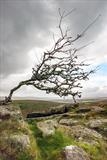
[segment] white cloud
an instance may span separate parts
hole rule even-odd
[[[103,30],[101,30],[103,31],[98,34],[100,35],[97,35],[94,43],[85,49],[83,50],[83,54],[84,60],[85,58],[90,60],[94,65],[98,65],[102,63],[107,63],[107,24]]]
[[[95,97],[107,97],[107,75],[103,76],[99,75],[97,73],[95,74],[91,76],[90,75],[90,80],[83,83],[82,96],[85,97],[92,97],[90,98]]]
[[[107,63],[107,27],[105,19],[106,19],[106,3],[98,3],[97,1],[93,3],[89,2],[80,3],[68,3],[64,1],[66,3],[60,3],[53,0],[51,2],[44,0],[43,3],[39,3],[39,1],[36,3],[31,2],[27,3],[24,2],[24,4],[22,7],[21,3],[11,3],[5,6],[6,3],[4,3],[1,12],[6,14],[0,14],[2,18],[1,24],[4,32],[0,32],[4,35],[1,39],[4,47],[4,56],[2,53],[2,63],[1,68],[3,67],[2,71],[6,72],[7,76],[1,79],[0,86],[0,91],[1,89],[0,95],[7,95],[10,89],[17,85],[21,80],[27,79],[31,76],[32,68],[35,64],[40,62],[41,58],[41,53],[42,55],[46,48],[50,49],[53,42],[52,37],[51,31],[55,33],[56,36],[58,36],[57,31],[58,13],[55,12],[58,11],[58,7],[60,6],[66,10],[70,10],[72,5],[75,9],[76,5],[78,12],[69,19],[71,31],[81,31],[82,27],[86,26],[89,20],[91,21],[93,17],[97,16],[101,11],[103,17],[101,21],[97,23],[98,26],[94,25],[91,29],[86,35],[83,39],[81,43],[86,42],[88,38],[95,41],[93,44],[86,48],[81,51],[80,56],[81,59],[89,59],[92,64],[92,68],[97,65],[99,65],[103,63]],[[107,76],[101,75],[97,73],[90,77],[90,80],[83,83],[83,97],[106,96],[107,92]],[[15,96],[47,96],[44,92],[36,90],[32,87],[24,86],[15,93]],[[69,21],[65,21],[65,25]],[[53,96],[53,93],[48,96]],[[11,35],[11,40],[9,36],[9,35]],[[5,42],[3,41],[5,37]]]

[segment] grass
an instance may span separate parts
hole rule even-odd
[[[102,140],[103,141],[97,141],[99,142],[93,145],[82,141],[78,141],[74,139],[75,138],[68,135],[67,135],[61,130],[56,130],[55,134],[51,136],[47,137],[43,137],[41,131],[37,128],[36,124],[36,120],[29,120],[28,123],[30,127],[31,131],[32,129],[33,134],[36,139],[37,143],[40,153],[39,159],[36,160],[63,160],[62,151],[65,146],[70,145],[75,145],[82,148],[86,151],[90,158],[90,160],[106,160],[107,155],[106,151],[107,147],[106,143]]]
[[[94,144],[94,145],[86,143],[80,142],[78,142],[78,146],[84,149],[89,155],[91,160],[103,160],[101,159],[106,160],[107,155],[106,148],[107,150],[107,146],[105,142],[104,141],[100,141],[98,144]]]
[[[63,159],[61,152],[65,146],[70,145],[72,143],[72,139],[70,137],[66,136],[61,132],[60,131],[56,131],[54,135],[47,137],[43,137],[41,131],[37,128],[36,123],[36,122],[37,121],[33,120],[28,122],[32,131],[33,131],[34,137],[36,137],[38,147],[40,151],[40,156],[41,154],[40,158],[39,156],[40,160],[56,160],[60,158],[60,160],[64,160]]]

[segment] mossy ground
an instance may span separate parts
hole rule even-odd
[[[91,160],[106,160],[107,154],[107,146],[106,141],[102,140],[99,140],[95,145],[83,142],[84,141],[77,141],[72,137],[64,134],[66,133],[61,130],[56,130],[55,134],[54,135],[47,138],[48,137],[43,137],[41,132],[39,130],[36,125],[37,120],[31,120],[28,122],[34,134],[34,138],[35,136],[37,139],[37,144],[40,151],[40,155],[41,155],[39,160],[63,160],[63,157],[61,156],[61,152],[64,147],[68,145],[76,145],[83,148],[88,154]],[[79,124],[84,125],[90,119],[96,118],[94,119],[96,119],[100,117],[101,119],[102,117],[106,118],[106,115],[104,114],[95,113],[93,114],[91,112],[80,118],[79,116],[76,116],[73,118],[79,120]],[[98,106],[103,108],[106,109],[107,109],[107,101],[102,101],[98,102],[89,102],[81,103],[80,105],[84,107]],[[75,109],[74,108],[73,113],[75,113]],[[44,108],[41,109],[44,110]],[[69,116],[68,117],[69,119]]]
[[[72,137],[68,135],[67,135],[61,130],[56,129],[56,131],[54,135],[47,137],[43,137],[41,132],[37,127],[36,122],[37,124],[37,120],[30,120],[26,121],[26,125],[27,126],[23,127],[20,125],[18,120],[15,120],[11,118],[2,122],[1,120],[0,125],[0,131],[1,135],[18,134],[22,133],[27,134],[29,135],[31,143],[30,149],[19,152],[17,149],[11,149],[11,145],[6,143],[6,142],[1,139],[0,144],[0,149],[2,148],[6,153],[8,155],[13,155],[13,157],[7,160],[34,160],[63,160],[63,156],[62,151],[65,146],[70,145],[76,145],[83,148],[88,154],[91,160],[106,160],[107,158],[107,147],[106,140],[99,140],[97,144],[93,145],[82,141],[78,141]],[[13,104],[19,106],[21,109],[24,117],[26,117],[27,113],[29,113],[40,110],[47,110],[51,107],[54,107],[60,104],[58,103],[35,101],[14,101]],[[102,114],[89,113],[81,118],[78,116],[74,116],[74,118],[79,120],[79,124],[84,125],[84,123],[88,121],[90,119],[102,117],[106,117],[106,115],[102,113]],[[88,106],[97,105],[98,105],[106,109],[107,112],[107,101],[104,102],[97,102],[91,103],[93,102],[79,104],[86,107]],[[75,114],[75,108],[72,113]],[[0,156],[1,160],[5,160],[1,157]],[[73,117],[70,115],[67,117],[70,118],[69,116]]]
[[[14,107],[10,105],[11,106],[2,106],[7,108],[7,111],[11,109],[13,113],[13,115],[11,115],[11,110],[10,112],[10,116],[4,119],[1,119],[0,124],[0,160],[32,160],[36,160],[37,154],[37,149],[36,140],[32,134],[29,128],[29,125],[24,121],[19,108],[14,106]],[[16,136],[18,137],[22,136],[23,138],[23,135],[27,135],[25,136],[29,137],[30,144],[31,145],[25,148],[22,147],[23,143],[22,145],[16,140],[14,139],[13,141],[12,137]],[[17,113],[18,112],[21,114],[17,115]],[[6,109],[5,110],[6,112]]]
[[[106,160],[107,154],[106,152],[107,148],[106,142],[100,140],[99,142],[94,145],[92,144],[86,143],[82,141],[78,141],[74,139],[74,137],[69,136],[65,134],[62,130],[56,130],[55,134],[51,136],[47,137],[43,137],[41,131],[37,128],[35,120],[29,120],[28,122],[33,133],[35,138],[36,138],[38,147],[40,152],[40,157],[36,160],[63,160],[62,150],[63,150],[65,146],[71,145],[75,145],[84,149],[89,156],[91,160]]]
[[[63,158],[61,152],[65,146],[70,145],[72,143],[72,139],[70,137],[66,136],[64,136],[64,134],[62,132],[58,131],[56,131],[54,135],[47,137],[43,137],[41,131],[37,128],[36,123],[36,121],[34,120],[30,121],[28,121],[29,124],[31,129],[33,132],[35,139],[36,137],[38,147],[40,151],[40,156],[38,160],[63,160]]]

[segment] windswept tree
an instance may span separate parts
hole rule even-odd
[[[87,64],[83,62],[79,62],[78,59],[77,52],[83,48],[87,46],[87,45],[77,48],[73,47],[75,42],[82,38],[86,32],[98,18],[98,17],[90,24],[86,27],[82,33],[78,34],[77,35],[76,37],[72,37],[69,30],[67,29],[63,30],[63,20],[69,15],[73,12],[73,10],[68,13],[62,12],[61,12],[59,8],[59,15],[60,17],[58,29],[59,29],[59,36],[56,40],[54,36],[54,44],[52,48],[50,50],[44,51],[43,56],[40,63],[33,68],[32,69],[32,76],[27,80],[21,81],[17,86],[10,90],[9,96],[5,98],[5,103],[7,103],[11,101],[13,93],[17,90],[22,86],[26,85],[29,86],[31,85],[40,90],[46,91],[46,93],[53,93],[60,96],[60,97],[65,96],[71,95],[75,103],[76,101],[75,96],[81,97],[81,93],[78,88],[82,88],[81,81],[86,80],[88,79],[89,75],[95,71],[96,70],[87,70],[86,67],[90,64]]]

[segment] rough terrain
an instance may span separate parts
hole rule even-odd
[[[0,106],[0,160],[59,160],[106,160],[107,154],[107,101],[100,101],[98,102],[93,102],[81,103],[73,108],[71,104],[71,109],[65,113],[57,114],[58,109],[62,106],[62,111],[65,105],[66,104],[56,104],[49,108],[49,106],[37,111],[37,102],[32,112],[30,110],[30,104],[29,109],[25,107],[23,108],[21,102],[14,103],[6,106]],[[55,114],[43,117],[42,116],[31,119],[30,118],[26,119],[27,115],[25,114],[27,109],[27,114],[33,112],[43,113],[47,112],[47,107],[49,114],[52,110]],[[21,113],[20,107],[23,111]],[[46,106],[46,103],[43,105]],[[26,107],[25,103],[24,104]],[[40,103],[39,106],[40,108]]]

